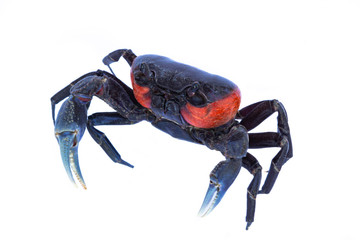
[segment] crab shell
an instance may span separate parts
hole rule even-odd
[[[153,110],[158,107],[153,102],[153,96],[162,92],[164,99],[176,99],[181,116],[189,125],[200,128],[213,128],[218,127],[234,119],[240,105],[241,95],[239,88],[232,82],[227,79],[220,76],[211,74],[191,66],[176,62],[166,57],[155,55],[143,55],[135,58],[131,68],[131,81],[133,86],[133,90],[136,100],[144,107]],[[164,113],[162,117],[166,117]]]

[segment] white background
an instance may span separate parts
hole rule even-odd
[[[0,1],[0,8],[1,143],[0,174],[0,239],[253,239],[360,239],[359,226],[359,125],[360,27],[360,2],[348,0],[258,1],[105,1]],[[101,127],[125,159],[135,165],[134,169],[114,164],[86,132],[80,145],[79,152],[81,168],[88,187],[87,191],[72,186],[62,165],[58,145],[53,134],[49,97],[83,74],[104,67],[101,61],[107,53],[120,48],[130,48],[138,55],[150,53],[163,55],[225,77],[237,83],[242,92],[242,107],[257,101],[276,98],[283,102],[288,112],[294,148],[294,157],[285,165],[271,194],[258,196],[255,220],[249,231],[245,231],[246,189],[252,178],[244,168],[217,208],[207,217],[200,219],[197,215],[208,185],[210,171],[224,156],[201,146],[176,140],[145,123],[129,126]],[[252,151],[263,165],[264,175],[277,149]],[[123,81],[130,85],[128,65],[123,60],[113,69]],[[276,129],[276,117],[261,125],[257,131],[272,131]],[[89,112],[110,110],[105,104],[95,99]]]

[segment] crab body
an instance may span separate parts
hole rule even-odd
[[[135,97],[140,104],[145,107],[151,109],[156,116],[165,118],[174,121],[180,125],[189,125],[200,128],[211,128],[218,127],[234,119],[240,104],[240,91],[236,85],[230,81],[222,77],[208,73],[191,66],[176,62],[166,57],[154,55],[144,55],[136,58],[132,64],[131,71],[131,80]]]
[[[217,75],[211,74],[191,66],[176,62],[166,57],[155,55],[148,55],[136,56],[131,50],[121,49],[111,53],[103,59],[104,64],[109,66],[111,73],[100,70],[86,74],[74,81],[51,98],[52,106],[52,113],[55,125],[55,134],[59,142],[63,163],[70,178],[74,183],[73,173],[81,185],[86,188],[78,162],[77,153],[78,145],[86,127],[91,136],[114,162],[133,167],[129,162],[124,161],[104,133],[98,130],[95,126],[104,125],[129,125],[143,121],[147,121],[157,128],[175,138],[203,145],[221,152],[226,159],[218,164],[210,174],[210,184],[199,213],[200,217],[208,214],[216,207],[243,167],[253,175],[253,179],[248,188],[247,199],[247,229],[254,220],[256,197],[258,193],[269,193],[274,185],[281,168],[292,156],[292,146],[286,111],[282,104],[276,100],[268,100],[257,102],[238,111],[241,100],[240,90],[234,83],[227,79]],[[269,172],[260,191],[262,168],[256,158],[247,151],[252,148],[264,148],[266,147],[280,147],[279,153],[274,157]],[[111,63],[118,61],[123,56],[130,66],[130,74],[133,90],[117,78],[110,67]],[[278,132],[250,133],[251,130],[275,112],[278,112]],[[86,111],[89,106],[93,96],[100,98],[116,111],[97,113],[87,117]],[[63,105],[55,122],[55,105],[69,96]]]

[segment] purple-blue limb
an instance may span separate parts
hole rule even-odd
[[[247,223],[246,230],[248,230],[250,226],[254,221],[255,210],[256,202],[256,198],[259,191],[259,187],[261,183],[262,169],[261,165],[259,163],[256,158],[249,153],[247,153],[247,155],[243,158],[242,162],[242,166],[246,169],[253,175],[253,179],[249,185],[247,191],[247,210],[246,221]]]
[[[93,127],[92,122],[88,123],[87,111],[93,96],[106,98],[109,93],[109,85],[116,85],[111,87],[119,89],[126,93],[122,99],[126,103],[130,102],[135,98],[131,95],[132,91],[122,82],[119,84],[111,74],[99,70],[99,71],[86,74],[74,81],[56,94],[51,98],[52,114],[55,126],[55,135],[58,140],[62,158],[65,169],[71,181],[75,182],[73,174],[85,190],[86,186],[81,173],[78,158],[78,146],[87,126],[91,135],[98,144],[106,151],[113,161],[130,167],[134,167],[122,159],[105,135]],[[64,99],[68,97],[61,107],[55,121],[55,105]],[[128,111],[117,104],[121,98],[111,103],[126,112],[130,118],[132,113]],[[134,106],[140,108],[136,101]],[[137,119],[141,114],[136,114]],[[111,98],[106,99],[111,102]],[[127,87],[129,89],[123,90]],[[126,107],[130,105],[128,103]]]
[[[70,180],[75,184],[74,175],[83,188],[86,189],[86,185],[83,178],[79,165],[78,156],[78,146],[81,139],[84,133],[86,128],[87,118],[87,108],[86,104],[75,97],[71,95],[63,104],[60,109],[57,117],[55,123],[55,135],[58,141],[60,148],[61,155],[64,167]]]
[[[277,100],[266,100],[248,106],[242,109],[238,113],[237,118],[242,119],[240,123],[242,125],[249,131],[253,129],[274,113],[277,112],[278,132],[256,133],[249,133],[249,149],[256,148],[281,147],[278,153],[272,160],[269,172],[259,193],[269,193],[273,187],[280,172],[281,168],[293,155],[292,144],[286,111],[283,105]]]
[[[241,168],[241,159],[227,159],[224,161],[222,161],[216,165],[216,166],[210,174],[210,183],[202,205],[198,214],[201,218],[207,215],[218,205],[228,189],[234,181],[239,173]]]

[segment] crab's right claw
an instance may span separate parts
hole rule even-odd
[[[63,104],[60,109],[57,117],[55,123],[55,135],[58,141],[60,148],[62,161],[66,171],[71,181],[75,184],[74,176],[83,188],[86,189],[86,186],[80,170],[78,158],[78,145],[84,133],[86,128],[87,118],[87,108],[86,103],[81,101],[75,97],[71,95]]]
[[[241,160],[232,159],[228,159],[219,163],[210,174],[210,182],[209,187],[202,205],[200,210],[198,214],[201,217],[208,215],[219,203],[225,194],[227,190],[235,180],[240,170],[241,166]]]

